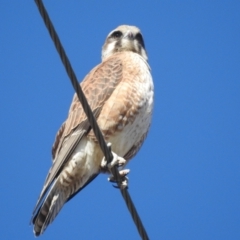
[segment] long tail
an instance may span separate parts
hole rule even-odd
[[[32,222],[34,226],[34,233],[37,237],[38,236],[44,232],[44,231],[47,227],[55,218],[67,200],[66,192],[64,192],[59,183],[58,178],[57,178],[53,184],[46,197],[36,214],[32,220]]]

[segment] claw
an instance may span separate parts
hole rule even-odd
[[[108,164],[108,168],[110,169],[114,166],[117,165],[119,167],[124,166],[122,165],[126,164],[126,160],[123,158],[117,155],[116,153],[112,152],[113,156],[113,157],[112,161]]]
[[[122,167],[126,164],[126,160],[123,158],[117,155],[116,153],[112,152],[113,156],[113,159],[112,160],[108,165],[106,160],[105,157],[103,158],[101,163],[101,167],[104,169],[108,168],[110,170],[113,166],[117,165],[117,167]],[[107,146],[110,147],[111,147],[111,143],[108,143]]]
[[[113,167],[115,166],[123,168],[126,163],[127,163],[125,159],[117,155],[116,153],[112,152],[113,158],[111,162],[109,163],[108,164],[104,156],[103,160],[102,158],[101,167],[103,171],[109,170],[108,171],[111,173]],[[125,176],[131,171],[128,169],[124,169],[119,171],[120,177],[121,179],[120,188],[123,189],[128,187],[128,178]],[[110,175],[108,179],[108,181],[112,182],[117,183],[117,181],[114,177],[113,175]],[[107,145],[111,151],[111,143],[108,143]],[[119,188],[118,184],[117,186],[113,185],[113,187],[118,188]]]
[[[126,176],[126,174],[127,176],[130,171],[130,169],[126,169],[119,171],[119,174],[121,178],[128,178]],[[108,179],[108,181],[112,182],[116,182],[116,181],[113,175],[110,175]]]
[[[120,186],[121,189],[128,188],[128,177],[126,177],[127,175],[130,171],[130,169],[125,169],[120,171],[119,170],[119,174],[121,179],[121,186]],[[117,183],[117,181],[114,177],[113,175],[110,175],[108,179],[109,182],[112,182]],[[113,185],[113,187],[118,188],[120,187],[118,185]]]

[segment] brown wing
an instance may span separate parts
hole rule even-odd
[[[54,158],[53,164],[49,172],[44,184],[43,189],[37,202],[34,212],[37,210],[39,205],[44,197],[46,193],[53,181],[60,173],[62,168],[66,163],[79,142],[84,135],[89,132],[90,128],[87,118],[77,97],[75,93],[70,109],[68,117],[67,119],[58,132],[56,138],[53,148],[52,154]],[[122,79],[122,62],[121,58],[117,58],[113,57],[103,62],[92,70],[85,78],[81,85],[82,89],[95,116],[97,118],[104,104],[111,95],[114,90],[119,83]]]
[[[65,129],[65,122],[64,122],[58,131],[56,135],[54,143],[52,147],[52,159],[54,160],[57,153],[57,150],[60,148],[58,148],[60,144],[60,141],[62,137],[63,133]]]

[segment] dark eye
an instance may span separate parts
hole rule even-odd
[[[144,41],[141,33],[137,33],[136,36],[136,40],[140,43],[138,44],[142,45],[143,48],[145,48]]]
[[[112,33],[111,36],[111,37],[116,39],[121,37],[122,36],[122,32],[120,31],[116,31]]]

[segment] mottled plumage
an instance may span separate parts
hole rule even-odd
[[[112,143],[112,151],[129,161],[139,150],[147,134],[150,124],[153,105],[153,84],[147,59],[144,43],[140,30],[133,26],[122,25],[114,30],[108,35],[102,50],[102,62],[91,71],[80,84],[84,93],[95,116],[106,141]],[[34,224],[34,232],[36,236],[40,235],[54,219],[65,203],[90,182],[102,171],[101,167],[101,163],[103,156],[97,141],[93,133],[80,103],[76,95],[74,95],[67,120],[63,124],[57,134],[52,150],[53,164],[46,179],[41,193],[33,213],[32,223]]]

